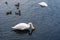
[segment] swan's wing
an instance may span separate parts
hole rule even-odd
[[[48,6],[47,3],[43,2],[37,4],[40,4],[38,5],[44,6]]]
[[[20,23],[15,26],[13,27],[16,29],[22,30],[27,29],[31,26],[25,23]]]

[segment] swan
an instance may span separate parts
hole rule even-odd
[[[43,2],[42,2],[38,3],[38,4],[43,7],[47,7],[48,6],[47,3]]]
[[[20,23],[11,28],[21,30],[29,29],[31,27],[33,31],[35,28],[31,22],[27,23],[29,24],[25,23]]]

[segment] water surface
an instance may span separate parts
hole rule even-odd
[[[1,0],[0,3],[0,40],[60,40],[60,0],[13,0],[15,1],[11,0]],[[32,22],[36,28],[30,36],[28,32],[17,33],[13,31],[12,31],[11,27],[12,27],[17,24],[21,22],[24,22],[29,23],[27,22]],[[14,5],[19,2],[20,4],[21,16],[15,15],[15,13],[17,10],[15,6]],[[42,8],[38,3],[43,1],[46,2],[48,5],[48,7],[46,7]],[[6,12],[9,11],[10,11],[11,9],[12,13],[11,15],[6,15]],[[9,2],[8,3],[8,5],[5,4],[5,1]]]

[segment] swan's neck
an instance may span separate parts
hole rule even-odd
[[[30,25],[31,25],[32,30],[36,29],[35,28],[32,23],[27,23]]]

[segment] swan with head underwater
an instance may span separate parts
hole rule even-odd
[[[29,24],[25,23],[20,23],[18,24],[11,28],[14,28],[12,29],[22,30],[29,29],[31,27],[32,30],[36,29],[35,28],[31,22],[27,23]]]

